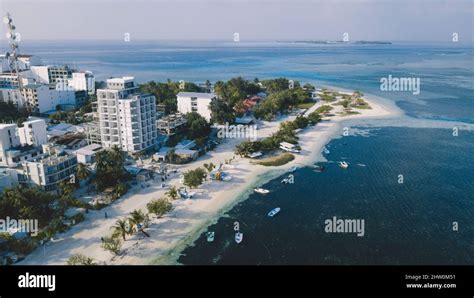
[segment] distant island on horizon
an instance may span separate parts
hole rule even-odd
[[[313,44],[335,44],[344,43],[363,44],[392,44],[392,42],[386,41],[364,41],[364,40],[352,42],[346,42],[342,40],[333,41],[323,40],[298,40],[296,41],[278,41],[276,42],[283,43],[294,43]]]

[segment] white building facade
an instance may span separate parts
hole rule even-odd
[[[153,95],[139,93],[133,77],[121,77],[107,80],[107,89],[101,89],[97,90],[97,110],[99,117],[99,122],[101,143],[104,148],[109,148],[116,145],[123,151],[131,153],[138,153],[149,149],[155,146],[157,137],[156,120],[156,100]]]
[[[209,93],[187,92],[179,92],[177,95],[177,108],[180,113],[186,114],[192,112],[196,112],[205,118],[209,123],[211,119],[211,111],[209,106],[211,102],[216,96],[214,93]]]
[[[47,131],[47,126],[45,120],[41,119],[28,119],[27,121],[23,122],[23,126],[18,129],[19,135],[20,143],[24,145],[40,146],[48,142]]]

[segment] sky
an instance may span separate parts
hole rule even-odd
[[[433,41],[451,41],[454,32],[458,34],[459,41],[472,42],[474,38],[474,0],[218,0],[48,0],[0,0],[0,8],[2,16],[7,12],[11,13],[22,40],[123,40],[127,32],[131,40],[234,40],[234,33],[238,33],[240,41],[271,40],[342,40],[345,32],[350,41],[363,40],[410,41],[426,42]],[[5,43],[5,24],[1,23],[0,42]]]

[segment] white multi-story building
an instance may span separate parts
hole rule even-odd
[[[32,66],[28,75],[29,77],[33,79],[38,83],[50,85],[50,88],[61,90],[82,91],[86,91],[90,95],[95,93],[95,78],[91,71],[75,71],[66,66],[56,66],[49,65],[45,66]]]
[[[16,124],[0,124],[0,165],[7,165],[7,152],[11,149],[17,147],[21,145],[17,129],[18,128]]]
[[[142,152],[155,146],[157,136],[156,121],[156,100],[153,95],[139,93],[133,77],[125,77],[121,78],[115,78],[107,80],[107,89],[101,89],[97,90],[97,111],[99,116],[100,138],[103,147],[108,148],[116,145],[123,151],[131,153]]]
[[[203,116],[209,123],[211,118],[211,111],[209,106],[211,102],[216,96],[214,93],[209,93],[187,92],[179,92],[177,95],[177,108],[179,112],[184,114],[192,112],[196,112]]]
[[[36,186],[46,191],[56,191],[58,188],[58,183],[64,180],[71,180],[75,179],[75,173],[77,165],[77,159],[75,154],[68,154],[55,147],[45,144],[43,147],[43,154],[27,161],[22,162],[22,168],[18,170],[18,183],[29,186]]]
[[[53,111],[57,110],[58,106],[77,106],[76,95],[75,91],[50,89],[48,85],[40,84],[34,83],[36,84],[27,84],[21,89],[22,99],[27,107],[33,112],[38,113],[44,113]]]
[[[47,131],[47,126],[45,120],[41,119],[31,118],[24,122],[23,121],[23,126],[18,129],[20,141],[24,145],[40,146],[48,142]]]

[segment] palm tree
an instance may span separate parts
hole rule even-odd
[[[76,170],[76,175],[79,180],[85,180],[91,175],[91,171],[89,169],[86,165],[82,163],[78,163]]]
[[[147,215],[144,214],[142,210],[136,209],[134,211],[130,213],[130,216],[129,221],[135,226],[136,226],[138,231],[142,232],[145,236],[150,237],[150,235],[143,230],[143,225],[147,220]]]
[[[115,224],[113,228],[114,230],[113,235],[116,236],[122,236],[123,240],[126,241],[126,235],[129,234],[130,234],[130,230],[129,221],[128,223],[127,219],[118,219]]]
[[[177,189],[176,186],[171,186],[168,192],[165,193],[170,199],[175,200],[179,197],[179,194]]]

